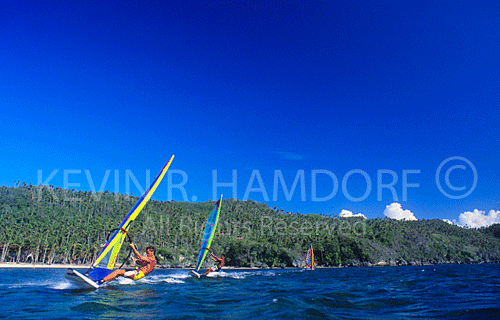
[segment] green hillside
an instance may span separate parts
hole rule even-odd
[[[317,264],[325,266],[349,265],[496,262],[500,261],[500,244],[498,224],[483,230],[465,229],[438,220],[402,221],[387,219],[336,218],[312,214],[293,214],[252,201],[223,199],[218,229],[212,247],[216,254],[226,253],[227,265],[244,267],[255,266],[303,266],[309,244],[314,246]],[[101,244],[106,242],[108,230],[114,229],[139,198],[105,192],[96,193],[43,186],[37,187],[23,183],[17,187],[0,187],[0,262],[34,262],[42,264],[65,263],[90,264],[99,252]],[[166,266],[193,266],[197,255],[205,222],[214,202],[208,201],[203,203],[167,202],[150,200],[131,228],[130,233],[133,240],[142,251],[149,244],[156,245],[161,263]],[[122,250],[121,260],[126,256],[127,250]]]

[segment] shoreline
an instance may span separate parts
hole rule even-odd
[[[86,269],[90,268],[90,265],[85,265],[63,264],[40,264],[24,263],[8,262],[0,263],[0,269],[5,268],[18,268],[41,269],[65,269],[69,268],[76,269]],[[271,269],[271,268],[247,267],[241,267],[225,266],[224,269],[233,270],[252,270]],[[191,270],[195,268],[191,267],[192,268],[164,267],[158,266],[154,269],[170,269]],[[300,269],[302,268],[291,267],[284,268],[284,269]],[[338,268],[336,267],[318,267],[321,268]],[[283,268],[272,268],[273,269],[283,269]]]
[[[435,263],[407,264],[393,265],[386,263],[382,263],[366,265],[361,264],[359,265],[329,266],[315,266],[314,269],[324,269],[347,268],[370,267],[393,267],[416,266],[442,265],[463,264],[493,264],[500,263],[496,261],[480,262],[475,262]],[[91,265],[60,264],[40,264],[26,263],[4,262],[0,264],[0,269],[6,268],[10,268],[49,269],[89,269]],[[267,270],[290,269],[306,269],[308,268],[294,267],[283,267],[285,268],[277,267],[272,268],[250,267],[244,267],[224,266],[224,269],[231,270]],[[185,267],[168,267],[156,266],[155,269],[171,269],[190,270],[195,269],[192,267],[187,268]]]
[[[62,264],[40,264],[26,263],[6,262],[2,262],[4,263],[0,263],[0,269],[3,268],[28,268],[35,269],[58,268],[65,269],[63,268],[83,269],[88,268],[91,266],[89,265],[84,265]]]
[[[8,262],[0,263],[0,269],[5,268],[19,268],[42,269],[65,269],[69,268],[76,269],[87,269],[91,267],[91,265],[85,265],[63,264],[40,264],[24,263]],[[248,267],[239,267],[225,266],[224,269],[247,270],[257,270],[263,268],[255,267],[254,268]],[[193,267],[189,268],[167,267],[156,266],[155,269],[171,269],[192,270]],[[297,268],[290,267],[286,269],[295,269]],[[273,269],[279,269],[278,267]]]

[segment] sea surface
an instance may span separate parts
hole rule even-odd
[[[296,269],[246,270],[224,270],[212,277],[197,279],[190,277],[187,270],[177,269],[159,269],[137,282],[122,278],[96,290],[75,290],[64,278],[65,269],[0,269],[0,318],[19,319],[221,319],[489,319],[500,318],[500,264],[481,264],[477,265],[446,265],[319,269],[313,271]]]

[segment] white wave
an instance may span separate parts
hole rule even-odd
[[[71,283],[67,281],[60,281],[55,283],[54,283],[49,287],[56,290],[64,290],[74,288],[76,287]]]
[[[8,289],[17,289],[27,287],[35,286],[39,286],[41,285],[37,285],[30,283],[19,283],[17,284],[13,284],[8,286]]]
[[[181,280],[169,278],[168,279],[164,279],[163,282],[174,284],[182,284],[186,282]]]
[[[128,278],[123,277],[119,277],[115,279],[119,282],[120,285],[134,285],[136,281],[133,280]]]
[[[190,278],[189,271],[185,272],[178,272],[174,274],[163,275],[165,276],[172,277],[170,278],[183,279]]]
[[[177,274],[173,274],[175,275],[156,275],[144,278],[138,281],[145,283],[151,284],[163,282],[174,284],[179,284],[186,283],[183,281],[178,279],[183,279],[189,277],[189,275]]]
[[[46,287],[48,288],[61,290],[71,288],[73,285],[69,282],[64,280],[56,282],[55,282],[48,280],[42,280],[44,281],[32,282],[26,282],[13,284],[8,286],[9,289],[16,289],[28,287]]]
[[[207,277],[223,277],[237,279],[246,279],[247,277],[260,276],[276,276],[277,274],[276,272],[272,271],[271,272],[267,271],[247,271],[227,272],[221,271],[219,272],[213,272],[208,274]]]
[[[207,277],[213,275],[212,277],[224,277],[236,279],[245,279],[250,274],[247,272],[235,272],[227,273],[222,271],[218,273],[209,273],[207,276]]]

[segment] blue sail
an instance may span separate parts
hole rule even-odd
[[[217,225],[219,217],[221,207],[220,207],[222,199],[222,194],[221,197],[214,206],[211,211],[203,233],[203,238],[200,251],[198,257],[198,259],[196,267],[196,271],[199,271],[204,260],[207,254],[213,239]]]

